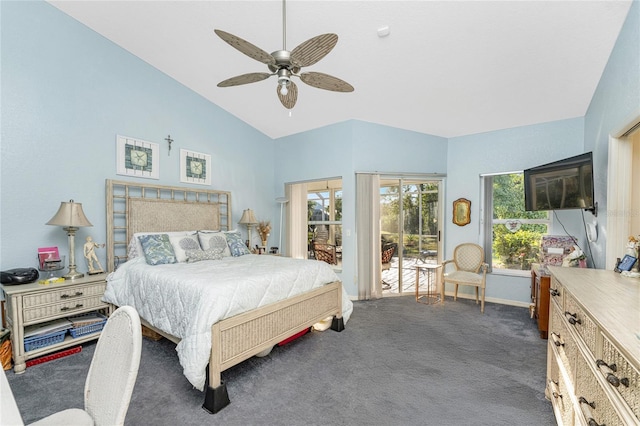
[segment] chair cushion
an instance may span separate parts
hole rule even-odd
[[[481,286],[483,281],[483,276],[473,272],[463,271],[454,271],[449,273],[445,274],[445,281],[455,282]]]
[[[66,426],[70,425],[79,426],[90,426],[94,425],[94,422],[90,415],[85,411],[81,409],[74,408],[72,409],[67,409],[53,414],[35,422],[30,424],[32,426]]]

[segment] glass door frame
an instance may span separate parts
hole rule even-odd
[[[442,262],[442,253],[444,239],[443,230],[444,228],[442,220],[444,217],[444,191],[445,175],[424,175],[420,174],[412,175],[386,175],[380,174],[380,187],[389,186],[384,183],[392,180],[396,181],[398,186],[398,198],[399,202],[398,217],[398,248],[396,254],[398,261],[398,288],[397,292],[389,293],[384,294],[398,296],[408,294],[404,291],[403,276],[403,271],[405,260],[404,246],[405,226],[405,210],[404,206],[405,186],[413,184],[418,185],[425,183],[436,183],[438,188],[437,208],[436,212],[437,216],[437,227],[436,236],[437,248],[436,263]],[[422,217],[423,209],[421,198],[424,193],[419,189],[418,196],[418,212],[419,216],[418,227],[419,238],[418,245],[418,253],[422,251],[423,229],[423,221]],[[416,285],[412,281],[411,285]]]

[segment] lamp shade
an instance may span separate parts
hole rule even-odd
[[[258,221],[255,216],[253,211],[251,209],[247,209],[243,211],[243,215],[238,223],[241,224],[250,225],[254,225],[258,223]]]
[[[52,219],[47,222],[46,225],[51,225],[65,227],[88,227],[93,226],[86,217],[83,211],[81,203],[75,203],[72,199],[68,202],[61,202],[59,209]]]

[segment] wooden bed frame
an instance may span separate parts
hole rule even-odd
[[[212,325],[211,350],[203,408],[211,413],[216,413],[230,403],[225,383],[221,379],[221,372],[255,355],[268,350],[276,344],[326,318],[333,317],[331,329],[341,331],[345,328],[342,316],[342,282],[334,282],[303,294],[250,311],[221,321]],[[230,230],[231,215],[231,193],[226,191],[154,185],[145,183],[112,180],[106,179],[107,232],[107,263],[109,272],[114,271],[119,264],[127,260],[127,246],[135,232],[163,232],[204,229],[215,230]],[[140,318],[143,324],[176,343],[181,340],[149,325],[145,318]]]

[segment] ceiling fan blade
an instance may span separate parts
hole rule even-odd
[[[298,89],[294,82],[290,81],[288,88],[288,92],[287,95],[282,95],[280,91],[280,85],[277,85],[276,88],[277,94],[283,106],[288,109],[292,109],[295,105],[297,100]]]
[[[275,60],[272,55],[243,39],[222,30],[215,29],[214,32],[223,40],[231,46],[248,56],[267,65],[275,65]]]
[[[326,74],[318,72],[307,72],[301,74],[300,77],[302,81],[311,86],[322,89],[339,92],[353,92],[355,88],[348,83],[336,77]]]
[[[334,47],[337,44],[338,38],[337,34],[327,33],[312,38],[302,43],[292,50],[290,58],[292,65],[299,67],[304,67],[312,65],[316,63],[327,55]]]
[[[256,82],[264,80],[271,76],[273,74],[265,73],[249,73],[230,78],[223,81],[217,84],[218,87],[228,87],[242,85]]]

